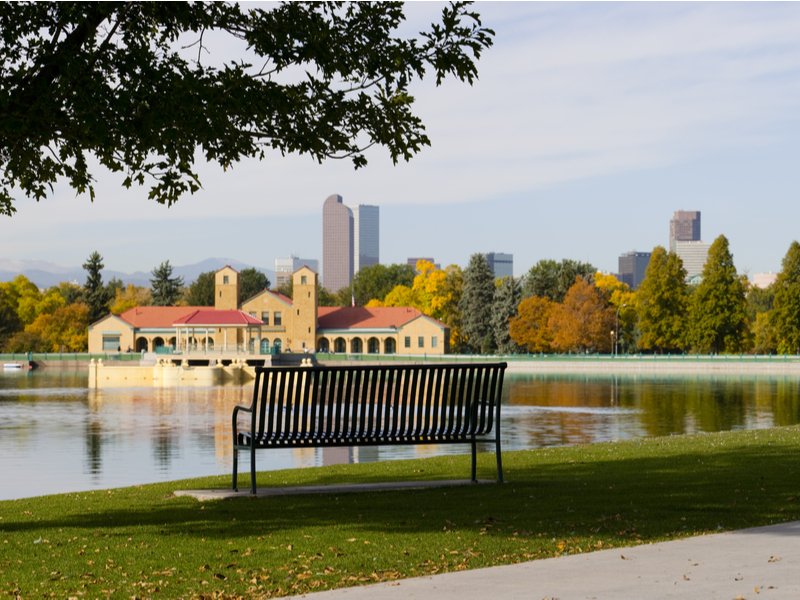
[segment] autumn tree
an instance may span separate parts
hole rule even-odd
[[[597,272],[594,277],[594,284],[614,310],[614,343],[617,347],[612,347],[612,352],[626,352],[635,348],[636,316],[636,293],[625,283],[612,274]]]
[[[86,350],[88,342],[87,333],[90,310],[87,304],[81,303],[76,303],[61,307],[51,314],[41,314],[31,325],[26,328],[26,333],[33,335],[44,341],[47,348],[43,351],[56,352],[80,352]]]
[[[782,354],[800,354],[800,243],[793,240],[782,262],[782,270],[778,275],[774,284],[775,293],[773,307],[770,320],[777,343],[777,351]]]
[[[0,340],[6,339],[16,332],[21,331],[23,327],[18,315],[16,298],[9,283],[0,283]],[[3,346],[2,341],[0,343],[0,350]]]
[[[614,310],[608,304],[602,293],[591,283],[579,276],[564,298],[563,303],[554,305],[548,324],[552,334],[552,344],[555,350],[562,352],[610,352],[612,347],[612,337]]]
[[[702,272],[702,279],[691,296],[687,333],[687,340],[695,352],[705,353],[740,352],[748,346],[749,329],[747,315],[746,288],[742,279],[737,273],[727,238],[722,234],[710,246],[706,262]]]
[[[116,295],[111,304],[110,311],[113,315],[118,315],[132,308],[139,306],[147,306],[151,304],[151,293],[149,289],[145,287],[137,286],[133,284],[129,284],[122,290],[117,290]]]
[[[560,262],[550,259],[543,259],[538,262],[529,270],[524,279],[522,297],[536,296],[545,297],[555,302],[562,302],[567,292],[574,283],[577,276],[583,278],[588,282],[592,282],[596,269],[590,264],[568,259],[564,259]]]
[[[557,305],[548,298],[536,296],[530,296],[519,303],[516,316],[509,320],[509,332],[512,339],[515,343],[533,353],[548,353],[552,351],[552,335],[549,325],[550,316]]]
[[[438,85],[450,78],[471,83],[477,78],[476,61],[492,43],[493,34],[467,4],[459,2],[443,7],[441,19],[416,36],[400,35],[405,19],[402,2],[288,2],[261,6],[222,2],[4,2],[0,8],[0,215],[14,213],[14,190],[41,201],[61,179],[93,200],[95,171],[103,168],[122,175],[124,187],[150,185],[148,198],[168,205],[201,188],[194,160],[214,161],[227,168],[244,157],[265,158],[268,152],[304,154],[319,162],[329,158],[349,158],[357,169],[367,163],[366,150],[376,145],[385,147],[393,161],[408,160],[430,143],[421,119],[413,113],[414,98],[409,91],[429,74]]]
[[[104,286],[101,272],[104,266],[101,255],[94,250],[82,266],[87,273],[86,281],[83,287],[83,299],[89,309],[89,322],[93,323],[109,313],[108,305],[111,298],[109,294],[109,290]]]
[[[494,298],[492,307],[491,322],[495,345],[498,351],[503,354],[511,354],[519,351],[519,347],[511,336],[509,322],[517,313],[517,309],[521,296],[521,288],[518,280],[513,277],[503,277],[495,289]]]
[[[468,266],[464,271],[464,278],[463,289],[459,307],[462,318],[462,331],[465,342],[470,349],[484,354],[492,352],[495,348],[493,333],[491,325],[493,298],[495,286],[493,273],[484,254],[476,253],[471,256]]]
[[[170,306],[174,305],[181,295],[181,287],[183,284],[183,278],[178,276],[172,277],[173,269],[168,260],[163,262],[151,272],[152,276],[150,280],[151,288],[152,304],[156,306]]]
[[[679,257],[675,253],[667,252],[662,246],[657,246],[653,251],[643,280],[637,291],[636,298],[636,311],[638,316],[639,338],[639,346],[642,350],[660,352],[673,352],[681,350],[684,345],[684,332],[687,322],[688,294],[686,282],[686,272]]]

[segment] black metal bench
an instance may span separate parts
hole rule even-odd
[[[233,409],[233,489],[237,490],[238,454],[241,449],[250,452],[251,492],[256,494],[256,449],[282,448],[470,443],[472,452],[471,480],[476,481],[477,442],[495,443],[498,482],[503,481],[499,423],[503,379],[506,363],[467,363],[460,364],[282,367],[257,367],[252,402],[249,407],[237,406]],[[240,412],[250,413],[250,430],[240,431],[238,419]]]

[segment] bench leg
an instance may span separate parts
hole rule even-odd
[[[496,449],[497,471],[497,477],[498,483],[503,483],[504,480],[503,475],[502,463],[501,448],[499,432],[499,426],[498,428],[498,432],[496,436]]]
[[[477,445],[475,441],[472,441],[471,446],[472,453],[471,460],[471,481],[475,483],[477,482],[476,472],[477,470]]]
[[[233,459],[232,482],[232,488],[234,492],[238,491],[237,479],[238,471],[238,449],[234,444],[233,455]]]
[[[256,458],[255,445],[251,449],[251,494],[254,495],[256,494]]]

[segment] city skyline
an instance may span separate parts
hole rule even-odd
[[[539,260],[568,258],[589,262],[605,272],[616,272],[618,256],[627,250],[650,251],[655,245],[669,246],[664,224],[680,206],[705,212],[704,241],[726,234],[740,273],[776,272],[796,233],[800,215],[795,162],[800,150],[798,112],[800,80],[800,8],[797,4],[477,3],[484,24],[497,30],[496,43],[478,63],[479,80],[471,87],[450,82],[436,90],[430,81],[415,87],[416,111],[425,123],[433,145],[409,163],[394,167],[382,151],[370,152],[370,165],[356,172],[344,161],[317,165],[305,159],[272,155],[264,162],[246,161],[227,170],[198,164],[204,189],[167,209],[146,199],[146,189],[123,190],[120,177],[100,173],[95,204],[60,185],[41,203],[20,199],[17,216],[0,219],[0,258],[37,259],[65,265],[81,264],[93,250],[100,252],[108,269],[146,272],[167,258],[174,264],[189,264],[208,255],[228,255],[261,266],[285,255],[322,257],[318,203],[333,190],[380,205],[382,218],[381,263],[403,263],[408,256],[435,256],[442,265],[467,265],[470,254],[500,248],[514,256],[515,275],[522,275]],[[441,4],[408,4],[409,30],[435,19]]]

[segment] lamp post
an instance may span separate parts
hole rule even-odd
[[[619,337],[619,315],[622,308],[626,307],[626,303],[622,303],[618,308],[616,312],[614,336],[613,337],[614,347],[613,352],[615,357],[618,353]]]

